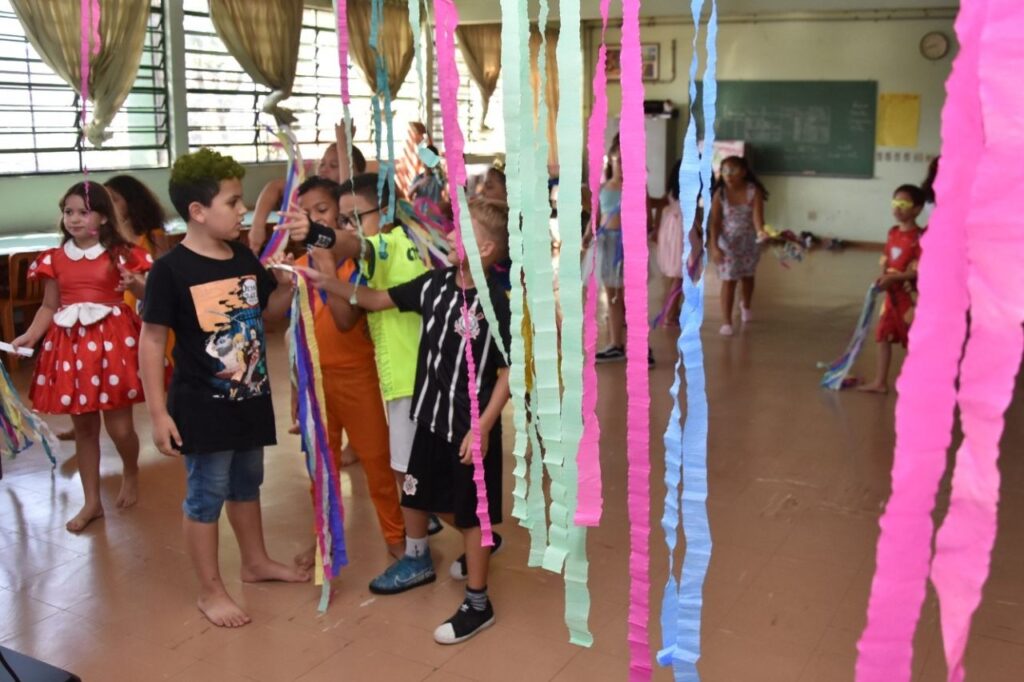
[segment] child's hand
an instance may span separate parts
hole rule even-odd
[[[719,265],[723,264],[725,258],[724,253],[720,248],[716,246],[712,246],[710,249],[710,253],[711,257],[715,264]]]
[[[881,289],[886,290],[892,287],[896,280],[894,275],[886,273],[882,275],[876,282],[876,286]]]
[[[310,258],[316,270],[323,273],[328,274],[336,271],[336,264],[334,256],[331,250],[319,248],[312,248],[309,252]]]
[[[124,268],[124,266],[118,265],[121,277],[120,281],[116,288],[116,291],[123,292],[131,290],[135,286],[144,286],[145,280],[145,275],[141,273],[133,273]]]
[[[181,456],[181,450],[182,440],[176,425],[174,421],[167,412],[157,417],[152,420],[152,431],[153,441],[157,448],[163,455],[171,457]]]
[[[335,125],[336,140],[346,140],[346,132],[344,118]],[[353,141],[356,137],[356,126],[353,121],[351,130]]]
[[[14,339],[11,344],[15,349],[24,348],[34,348],[37,342],[37,340],[30,337],[28,333],[26,333]]]
[[[289,233],[289,238],[293,241],[301,243],[305,241],[310,231],[310,221],[309,217],[305,212],[298,209],[295,205],[291,205],[288,210],[280,213],[280,221],[274,230],[287,230]]]
[[[333,267],[326,273],[313,268],[299,266],[295,266],[296,272],[305,275],[310,285],[318,289],[323,289],[326,283],[333,280],[337,280],[336,271]]]
[[[467,466],[472,464],[472,448],[473,442],[472,437],[473,435],[471,431],[466,434],[459,449],[459,459],[460,463]],[[481,440],[481,458],[485,457],[487,453],[487,446],[489,439],[489,431],[481,430],[480,436]]]
[[[290,286],[293,281],[293,274],[287,270],[275,266],[286,266],[290,268],[295,268],[293,255],[281,253],[275,255],[268,259],[267,265],[279,285]]]

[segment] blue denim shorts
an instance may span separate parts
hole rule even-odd
[[[187,475],[187,489],[183,507],[184,514],[192,521],[203,523],[214,523],[218,521],[225,501],[245,502],[258,500],[264,475],[263,448],[243,451],[225,451],[184,456]]]

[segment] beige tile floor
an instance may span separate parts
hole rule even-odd
[[[326,616],[316,614],[317,590],[305,585],[243,585],[237,580],[238,556],[226,523],[222,531],[222,562],[229,587],[254,617],[254,624],[237,631],[220,630],[205,622],[193,605],[193,583],[179,533],[182,468],[147,446],[143,452],[142,501],[132,511],[114,511],[79,537],[64,532],[63,524],[81,501],[79,483],[66,465],[52,472],[38,450],[4,463],[6,476],[0,484],[0,644],[73,670],[89,682],[169,679],[199,682],[315,680],[448,681],[626,680],[627,538],[625,503],[624,375],[622,365],[601,367],[602,458],[607,501],[603,526],[590,533],[593,649],[570,646],[562,623],[562,579],[526,565],[528,534],[514,523],[503,524],[509,550],[496,559],[491,585],[498,625],[460,647],[435,646],[429,633],[461,601],[462,585],[445,578],[447,565],[460,551],[456,533],[447,530],[433,541],[442,576],[436,584],[388,599],[371,595],[365,585],[387,563],[359,466],[343,470],[350,563],[337,583],[334,602]],[[715,545],[707,586],[701,670],[707,682],[827,682],[852,680],[856,639],[862,626],[872,571],[877,517],[888,492],[894,398],[819,391],[814,362],[834,357],[850,332],[866,282],[875,271],[876,256],[854,251],[839,256],[823,253],[786,272],[768,257],[761,263],[756,323],[735,339],[718,338],[717,301],[711,296],[706,351],[711,412],[709,509]],[[1001,523],[991,575],[968,649],[968,681],[1020,681],[1024,664],[1024,471],[1019,454],[1023,441],[1019,400],[1011,409],[1004,446]],[[279,557],[290,557],[309,543],[311,518],[304,469],[282,409],[277,423],[282,445],[267,451],[268,473],[263,497],[269,547]],[[652,338],[659,364],[652,372],[652,604],[658,602],[667,562],[659,523],[662,491],[661,437],[667,419],[673,338],[661,329]],[[930,596],[918,631],[914,669],[916,682],[940,681],[945,677],[935,602]],[[119,462],[106,443],[102,471],[108,504],[117,492]],[[283,345],[270,344],[280,404],[287,392]],[[139,432],[148,443],[149,431],[140,409]]]

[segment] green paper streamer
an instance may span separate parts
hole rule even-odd
[[[528,561],[528,567],[542,567],[548,543],[548,527],[545,509],[544,484],[544,468],[541,456],[541,440],[535,424],[531,424],[529,431],[532,453],[530,461],[530,473],[529,496],[527,502],[529,513],[529,519],[526,525],[530,531],[531,543]]]
[[[416,73],[418,77],[419,93],[418,103],[420,120],[424,121],[426,117],[426,81],[422,56],[421,9],[420,0],[408,0],[409,23],[412,31]]]
[[[525,0],[501,0],[502,17],[502,60],[506,67],[503,83],[503,109],[506,137],[506,176],[517,179],[508,183],[509,219],[508,223],[511,291],[510,298],[512,341],[510,352],[510,388],[514,409],[515,438],[513,448],[514,478],[512,515],[529,528],[532,520],[527,503],[528,488],[526,451],[529,443],[526,392],[526,367],[523,334],[524,312],[523,267],[522,206],[521,159],[522,58],[517,48],[521,27],[521,16],[525,14]]]

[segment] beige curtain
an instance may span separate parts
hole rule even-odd
[[[544,33],[545,45],[545,84],[544,97],[547,108],[547,134],[549,146],[549,164],[557,164],[557,114],[559,102],[558,73],[558,66],[556,53],[559,33],[558,28],[548,28]],[[534,96],[534,116],[538,116],[539,99],[541,95],[540,87],[539,61],[541,42],[541,35],[539,30],[532,25],[530,39],[530,51],[531,85]]]
[[[98,148],[111,136],[106,131],[127,97],[136,77],[143,50],[149,13],[149,0],[100,0],[100,28],[101,48],[98,56],[91,60],[89,72],[89,99],[94,102],[89,123],[84,131],[88,140]],[[72,0],[10,0],[32,46],[48,66],[77,92],[81,94],[81,24],[80,3]]]
[[[388,78],[388,84],[392,97],[396,96],[411,69],[415,57],[414,40],[409,21],[408,5],[404,3],[385,1],[383,16],[379,29],[378,48],[383,56]],[[370,44],[370,31],[372,11],[370,0],[349,0],[347,4],[350,54],[363,73],[374,93],[378,92],[377,82],[376,55]]]
[[[263,111],[273,115],[280,126],[296,122],[293,113],[278,104],[291,95],[296,71],[304,8],[302,0],[209,0],[210,16],[215,29],[228,51],[256,83],[268,88],[273,92],[264,101]]]
[[[481,121],[481,130],[487,130],[486,119],[489,108],[489,103],[497,84],[501,69],[501,24],[482,24],[459,26],[456,30],[460,49],[471,76],[479,89],[483,100],[483,115]]]

